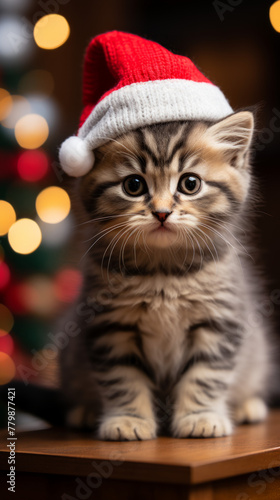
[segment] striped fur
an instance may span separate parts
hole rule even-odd
[[[257,280],[254,276],[242,241],[251,184],[249,152],[253,128],[252,114],[241,111],[218,123],[178,122],[153,125],[137,130],[108,143],[96,151],[96,164],[93,170],[75,186],[77,199],[81,204],[83,240],[87,240],[82,260],[84,268],[84,289],[72,317],[81,327],[81,334],[71,339],[61,358],[61,374],[63,390],[73,407],[68,416],[69,425],[95,428],[100,439],[151,439],[161,432],[168,432],[177,437],[202,437],[230,435],[235,422],[262,420],[266,414],[265,400],[269,370],[269,354],[264,325],[257,326],[250,320],[255,312]],[[133,175],[142,176],[148,188],[139,196],[131,196],[124,190],[124,180]],[[196,175],[201,186],[196,194],[181,192],[182,176]],[[165,222],[160,222],[153,213],[171,212]]]

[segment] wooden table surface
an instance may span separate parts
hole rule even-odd
[[[167,437],[161,437],[154,440],[138,442],[108,442],[92,440],[90,436],[58,429],[52,428],[41,431],[18,433],[16,445],[17,458],[16,465],[17,470],[58,474],[74,474],[87,475],[92,469],[91,460],[105,460],[122,462],[122,464],[113,467],[112,477],[123,478],[129,477],[135,479],[194,484],[250,472],[259,469],[266,469],[276,461],[280,467],[280,410],[271,412],[267,421],[261,424],[238,426],[233,436],[223,438],[197,439],[175,439]],[[5,430],[0,432],[0,469],[7,469],[7,434]]]
[[[280,484],[280,410],[273,410],[264,424],[238,426],[233,436],[223,438],[197,439],[176,439],[165,437],[143,442],[107,442],[93,440],[90,435],[72,432],[57,428],[53,428],[37,431],[17,433],[16,450],[16,472],[80,477],[84,477],[93,472],[93,463],[104,467],[112,480],[126,480],[142,482],[184,485],[198,485],[263,470],[272,469],[279,472],[277,479]],[[8,469],[7,458],[7,430],[2,430],[0,434],[0,467],[2,471]],[[280,494],[276,498],[280,498]]]

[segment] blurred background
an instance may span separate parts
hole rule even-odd
[[[75,133],[82,108],[81,95],[82,62],[85,49],[91,38],[102,32],[115,29],[132,32],[161,43],[170,50],[190,57],[203,72],[222,89],[234,109],[258,105],[258,115],[253,163],[262,198],[261,204],[256,209],[258,237],[262,264],[267,281],[267,294],[259,306],[259,316],[253,319],[257,322],[270,317],[275,323],[275,332],[279,331],[280,277],[279,191],[280,185],[280,74],[279,70],[280,36],[280,1],[274,2],[242,0],[211,1],[149,0],[86,0],[78,3],[73,0],[0,0],[0,385],[6,384],[16,375],[27,383],[31,381],[49,386],[56,386],[56,352],[51,342],[56,317],[77,297],[82,282],[78,260],[72,248],[70,237],[73,224],[70,202],[58,162],[57,151],[60,144],[66,137]],[[2,424],[6,425],[6,412],[2,411]]]

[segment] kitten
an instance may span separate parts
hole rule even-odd
[[[265,329],[252,324],[259,284],[241,239],[250,200],[251,185],[250,148],[253,131],[253,115],[249,112],[237,112],[218,122],[188,121],[162,123],[140,128],[107,143],[95,151],[95,167],[85,176],[76,181],[76,198],[80,201],[85,219],[83,240],[87,240],[83,255],[84,286],[80,297],[73,309],[72,321],[79,326],[79,334],[72,337],[60,357],[62,389],[71,407],[67,419],[69,426],[95,428],[98,438],[108,440],[140,440],[154,438],[163,431],[179,438],[196,437],[217,437],[232,434],[234,423],[262,421],[267,413],[265,402],[269,375],[269,349]]]

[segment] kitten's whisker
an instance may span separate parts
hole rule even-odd
[[[200,237],[204,243],[208,250],[212,258],[215,263],[216,265],[218,261],[217,259],[216,261],[215,257],[212,252],[207,242],[204,238],[203,235],[209,239],[213,246],[213,243],[210,237],[200,229],[197,227],[195,231],[193,227],[193,230],[196,234],[196,230],[200,232],[203,236],[201,236]],[[218,260],[218,257],[217,251],[215,246],[216,256]]]
[[[120,253],[121,257],[121,261],[123,265],[124,269],[126,269],[125,263],[124,261],[124,257],[125,247],[130,237],[134,235],[133,234],[139,230],[139,228],[137,227],[133,229],[132,228],[132,232],[130,232],[124,241],[124,243],[122,245]]]
[[[216,221],[213,223],[217,225],[229,233],[232,238],[241,246],[245,253],[250,256],[247,249],[244,246],[241,242],[226,226],[226,224],[217,223]],[[202,217],[203,218],[209,220],[213,222],[214,221],[210,219],[212,218]],[[237,227],[238,229],[238,226],[234,226]]]
[[[194,260],[195,253],[195,249],[192,236],[190,230],[184,227],[183,226],[182,230],[186,233],[186,237],[189,238],[190,241],[192,246],[192,258],[191,262],[188,267],[187,272],[190,270],[193,264]]]
[[[210,252],[214,260],[215,260],[210,248],[207,243],[207,242],[203,237],[206,237],[207,239],[211,244],[215,252],[216,258],[217,258],[217,262],[219,261],[219,257],[218,252],[213,240],[208,234],[198,227],[196,227],[196,230],[200,232],[203,236],[202,237],[202,238]]]
[[[129,231],[126,231],[126,233],[123,234],[123,238],[124,236],[119,252],[119,266],[121,270],[124,269],[124,270],[126,269],[124,259],[122,252],[123,249],[125,244],[125,234],[129,233],[128,234],[128,235],[130,234]]]
[[[108,234],[112,231],[116,229],[115,225],[114,227],[107,230],[107,232],[106,232],[99,237],[89,248],[84,254],[80,260],[83,260],[88,253],[94,246],[97,242]],[[126,223],[122,223],[123,226]],[[118,225],[117,227],[119,227]],[[103,230],[102,232],[104,232]],[[100,234],[99,232],[98,234]],[[93,239],[92,237],[91,239]]]
[[[139,269],[137,263],[137,259],[136,246],[138,242],[139,238],[141,234],[142,231],[143,233],[143,229],[142,228],[138,228],[138,231],[134,240],[133,251],[134,255],[135,265],[138,271],[139,271]]]
[[[195,248],[193,238],[191,233],[188,233],[189,236],[191,241],[192,247],[192,258],[191,263],[188,269],[189,270],[192,266],[194,262],[195,254]]]
[[[111,250],[107,266],[107,277],[109,272],[109,267],[112,255],[113,252],[116,246],[120,239],[124,237],[126,233],[127,233],[131,230],[131,226],[122,231],[119,237],[114,244],[114,245]],[[121,249],[122,249],[123,244],[122,242],[121,248],[119,252],[119,267],[120,271],[122,270],[120,257],[121,253]],[[125,269],[125,265],[124,263],[124,267]]]
[[[186,235],[184,235],[184,231],[182,227],[179,226],[179,231],[180,235],[184,240],[184,236],[186,236],[187,244],[188,242],[188,236],[186,232]],[[186,245],[186,250],[182,266],[184,268],[185,263],[187,259],[188,253],[188,245]]]
[[[239,264],[243,273],[245,273],[244,272],[241,260],[240,261],[240,257],[238,253],[238,249],[235,248],[222,234],[213,228],[210,228],[212,227],[200,223],[200,225],[201,225],[207,229],[209,229],[211,230],[221,238],[226,244],[232,248],[235,253],[236,256],[239,262]]]
[[[222,221],[224,220],[217,217],[213,218],[214,217],[204,215],[200,215],[200,218],[205,219],[215,224],[217,223],[223,227],[226,227],[227,225],[232,226],[236,228],[240,231],[246,234],[246,232],[244,228],[236,224],[232,223],[228,221]]]
[[[207,229],[208,229],[218,236],[229,246],[234,250],[236,251],[237,250],[232,243],[227,240],[225,236],[216,229],[212,227],[209,225],[199,222],[199,225]]]
[[[123,228],[121,228],[119,232],[114,237],[109,244],[106,249],[104,253],[102,261],[102,265],[107,251],[110,247],[112,244],[112,247],[109,256],[106,268],[107,270],[107,278],[110,283],[109,272],[110,274],[110,264],[113,253],[116,246],[118,242],[121,238],[126,232],[129,228],[125,227]]]
[[[112,244],[112,247],[109,256],[106,268],[106,272],[108,283],[111,284],[110,275],[110,265],[112,256],[115,248],[118,242],[130,228],[126,228],[128,227],[120,229],[120,230],[116,236],[115,234],[115,236],[110,243],[110,245],[107,247],[108,249]],[[102,269],[102,274],[103,272],[103,267]],[[106,249],[106,253],[107,251],[107,249]]]
[[[112,244],[113,246],[114,244],[114,242],[118,237],[122,231],[122,229],[126,229],[125,225],[121,226],[123,227],[117,228],[120,230],[117,233],[111,240],[107,246],[104,252],[103,251],[103,256],[101,262],[101,269],[103,269],[104,260],[107,252]],[[110,252],[109,260],[110,262],[111,254],[111,253]],[[113,252],[113,249],[112,250]]]
[[[236,249],[225,237],[225,236],[214,228],[208,225],[205,225],[203,226],[211,230],[217,234],[218,235],[236,251],[242,249],[245,254],[253,260],[253,258],[244,245],[240,242],[238,238],[236,238],[234,234],[230,232],[227,228],[227,231],[229,234],[236,242],[239,246],[241,248]],[[200,225],[204,225],[202,224],[200,223]]]
[[[128,213],[126,214],[122,214],[106,216],[93,219],[91,219],[82,223],[76,225],[73,227],[78,227],[89,223],[93,223],[97,221],[98,221],[121,217],[127,217],[133,215],[137,215],[135,214]]]
[[[195,235],[196,234],[192,234],[193,237],[199,249],[200,253],[200,271],[202,268],[203,260],[204,256],[204,252],[198,240]]]
[[[147,236],[144,231],[143,236],[144,236],[143,240],[144,246],[146,253],[149,258],[150,263],[152,262],[150,252],[150,247],[146,240],[146,236]]]
[[[95,238],[97,238],[100,234],[105,233],[111,229],[113,230],[113,229],[117,228],[126,224],[128,222],[121,222],[123,223],[118,223],[108,228],[105,228],[99,232],[95,234],[90,238],[88,240],[84,240],[83,243],[86,243],[94,239]]]
[[[129,234],[130,229],[131,231],[131,226],[126,232],[124,232],[122,236],[124,237],[123,241],[121,245],[121,247],[119,251],[119,266],[121,270],[124,269],[124,270],[126,269],[124,259],[122,255],[122,250],[124,246],[126,239],[125,241],[125,236],[127,232]]]

